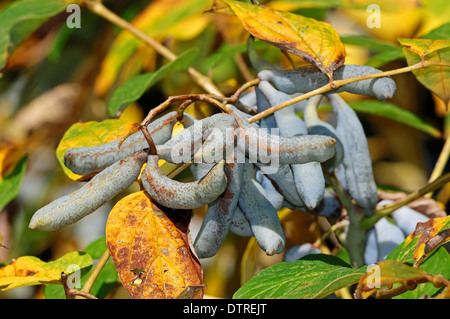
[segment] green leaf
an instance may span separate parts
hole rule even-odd
[[[89,293],[100,299],[105,298],[119,281],[116,269],[114,263],[108,261],[104,266],[100,272],[93,285]],[[64,288],[61,284],[48,284],[44,289],[44,294],[47,299],[66,299]],[[92,271],[92,270],[80,279],[80,287],[73,287],[78,289],[84,286]]]
[[[376,54],[366,61],[365,65],[370,66],[375,68],[379,68],[389,62],[402,58],[405,59],[401,48],[386,42],[366,36],[341,36],[341,40],[344,44],[348,44],[360,46],[365,48],[375,53]]]
[[[386,260],[391,260],[406,263],[413,264],[414,262],[414,252],[416,248],[419,241],[419,237],[416,237],[412,239],[408,238],[406,239],[393,250],[385,259]]]
[[[4,69],[9,55],[23,40],[49,18],[66,9],[69,4],[79,2],[74,0],[48,0],[44,1],[34,0],[24,0],[20,1],[16,1],[4,9],[0,14],[0,70]]]
[[[356,36],[353,35],[349,36],[341,36],[341,40],[344,44],[348,44],[360,46],[375,52],[383,52],[390,51],[393,49],[399,48],[389,43],[375,39],[371,37],[365,36]]]
[[[430,135],[438,138],[442,135],[441,131],[429,124],[425,122],[415,115],[414,114],[391,103],[382,102],[374,100],[363,100],[361,101],[354,102],[349,105],[355,110],[355,111],[383,117],[391,119],[417,129]]]
[[[404,57],[402,49],[395,47],[388,51],[383,51],[377,54],[376,54],[365,62],[365,65],[370,66],[375,68],[379,68],[390,62],[400,59],[404,59]]]
[[[11,173],[3,178],[0,182],[0,211],[12,200],[17,196],[20,190],[22,180],[25,174],[27,161],[27,156],[23,156],[17,163]]]
[[[85,250],[88,254],[92,256],[93,259],[97,259],[101,258],[104,252],[105,252],[107,248],[106,239],[106,235],[95,240],[88,245]]]
[[[274,298],[287,299],[296,298],[317,299],[322,298],[344,287],[357,283],[366,271],[366,266],[358,269],[352,267],[337,257],[329,255],[319,254],[305,256],[301,259],[291,263],[281,262],[264,269],[248,281],[234,294],[233,298],[238,299],[245,299]]]
[[[170,71],[183,71],[189,68],[197,56],[199,51],[196,47],[185,52],[176,59],[163,66],[156,71],[138,75],[128,80],[119,87],[113,94],[109,102],[108,109],[111,116],[113,116],[118,112],[123,110],[132,103],[139,99],[143,95],[145,91],[158,82]]]

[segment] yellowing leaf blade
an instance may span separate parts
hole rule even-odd
[[[138,128],[138,124],[136,123],[118,119],[108,119],[100,122],[92,121],[74,124],[66,131],[59,144],[56,151],[56,156],[66,175],[73,180],[80,181],[90,177],[90,176],[85,177],[74,173],[64,165],[64,154],[68,149],[78,147],[88,147],[97,146],[124,138],[129,133]]]
[[[421,57],[425,57],[426,55],[438,50],[450,47],[450,40],[443,40],[421,39],[408,39],[400,38],[398,40],[401,45],[411,51],[417,53]]]
[[[202,273],[200,264],[191,251],[187,237],[187,219],[180,218],[180,216],[190,216],[190,211],[178,211],[170,217],[151,202],[147,194],[141,191],[130,195],[119,201],[112,210],[109,216],[106,229],[107,244],[114,261],[122,284],[133,299],[161,299],[176,298],[189,287],[202,285]]]
[[[0,290],[6,290],[26,286],[51,283],[58,283],[61,279],[61,271],[70,276],[74,272],[80,270],[82,275],[87,272],[92,265],[92,258],[86,253],[74,251],[67,254],[54,261],[45,262],[34,256],[23,256],[18,258],[10,264],[0,268]]]
[[[336,31],[328,24],[324,22],[283,11],[271,9],[270,8],[231,0],[216,0],[214,7],[222,8],[224,4],[229,7],[242,23],[246,30],[257,38],[301,57],[306,61],[314,65],[324,73],[331,77],[332,72],[344,63],[345,59],[345,48]],[[219,9],[218,12],[228,12],[223,9]]]

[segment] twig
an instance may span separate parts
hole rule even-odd
[[[95,266],[90,275],[84,286],[82,288],[80,292],[81,294],[78,296],[87,298],[86,297],[85,295],[81,295],[86,294],[90,295],[89,293],[99,274],[107,262],[110,256],[110,253],[108,248],[107,248]]]
[[[90,0],[84,0],[82,4],[89,9],[89,10],[107,20],[113,24],[120,27],[125,30],[129,31],[131,33],[137,38],[141,40],[156,51],[161,55],[170,61],[174,60],[178,57],[174,53],[163,45],[140,30],[105,7],[100,1]],[[190,66],[187,71],[196,84],[203,88],[208,93],[219,95],[223,95],[221,91],[215,86],[209,78],[199,72]]]
[[[371,216],[365,217],[361,220],[360,225],[363,229],[368,229],[372,227],[377,221],[386,216],[390,214],[397,209],[408,204],[413,201],[423,196],[428,193],[433,191],[441,187],[450,182],[450,173],[446,173],[448,174],[443,175],[427,185],[420,189],[411,193],[404,197],[398,200],[388,204],[382,206],[377,208]]]
[[[155,116],[169,107],[173,103],[181,101],[200,101],[204,102],[209,103],[217,107],[226,113],[230,113],[232,111],[228,107],[217,100],[205,94],[187,94],[185,95],[171,96],[162,103],[156,107],[151,110],[147,115],[145,119],[140,124],[147,126]]]
[[[311,91],[265,110],[251,117],[247,121],[250,123],[260,120],[265,117],[274,113],[274,112],[298,102],[305,100],[313,96],[333,91],[347,84],[363,80],[378,78],[409,72],[422,68],[432,66],[441,66],[450,67],[450,63],[441,63],[430,61],[422,61],[410,66],[389,71],[383,72],[362,76],[355,77],[347,79],[337,80],[332,81],[325,85],[315,90]]]
[[[139,127],[143,134],[149,146],[149,154],[152,155],[157,155],[157,149],[155,144],[147,128],[148,127],[144,125],[140,125]]]
[[[77,297],[77,296],[86,298],[87,299],[98,299],[98,298],[87,292],[80,291],[76,289],[72,288],[70,288],[67,282],[68,276],[63,271],[61,274],[61,279],[65,294],[67,300],[68,299],[73,299]]]
[[[448,161],[450,153],[450,138],[448,137],[447,136],[443,147],[437,161],[431,174],[428,182],[430,183],[432,182],[442,174]],[[429,193],[424,196],[430,197],[433,193]]]

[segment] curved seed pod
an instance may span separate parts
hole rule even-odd
[[[262,174],[260,170],[256,170],[256,179],[258,183],[262,186],[267,195],[267,197],[270,202],[277,212],[279,210],[283,207],[284,199],[284,198],[277,190],[273,185],[271,181],[263,174]]]
[[[256,51],[254,45],[254,37],[250,35],[247,41],[247,51],[249,59],[250,62],[252,66],[256,73],[258,73],[263,70],[274,70],[278,69],[278,68],[260,56]]]
[[[280,252],[284,249],[285,241],[284,235],[277,212],[268,200],[263,188],[256,180],[256,170],[253,164],[245,164],[242,188],[239,200],[239,206],[249,222],[253,234],[260,247],[265,251],[267,255],[272,255]]]
[[[428,221],[429,217],[426,216],[411,208],[407,206],[404,206],[391,213],[391,216],[395,222],[397,226],[401,229],[406,238],[408,236],[416,230],[417,223],[422,223]],[[382,206],[393,202],[393,200],[381,200],[376,206]]]
[[[286,93],[291,94],[298,92],[305,93],[321,87],[329,83],[329,78],[315,67],[310,66],[291,70],[264,70],[258,73],[258,77],[263,81],[267,81],[271,82],[280,90]],[[392,98],[396,90],[395,82],[389,77],[377,78],[359,81],[347,84],[337,89],[332,93],[347,92],[357,94],[374,96],[383,101]],[[333,79],[338,80],[378,73],[383,71],[367,66],[359,65],[344,65],[333,71]]]
[[[321,163],[313,161],[312,162],[301,164],[292,164],[291,168],[294,175],[294,179],[296,188],[305,205],[310,209],[314,209],[322,199],[325,191],[325,179],[323,175]],[[304,122],[295,112],[292,106],[281,109],[274,113],[275,121],[280,131],[280,136],[289,137],[299,136],[308,134],[307,128]],[[291,99],[288,95],[276,89],[268,82],[262,81],[260,85],[261,90],[265,95],[271,105],[276,105]],[[316,104],[320,101],[320,97],[310,98],[310,104]]]
[[[125,139],[121,145],[122,140],[117,140],[113,142],[104,144],[99,146],[74,148],[67,150],[64,156],[64,164],[73,172],[80,175],[86,175],[99,172],[114,163],[125,158],[138,151],[143,149],[148,148],[148,144],[142,132],[138,131]],[[177,121],[177,112],[173,111],[150,123],[147,127],[155,144],[162,144],[171,139],[173,127]],[[188,123],[192,122],[191,116],[187,114],[182,118]]]
[[[246,114],[250,113],[254,113],[253,114],[257,113],[257,106],[256,93],[254,90],[246,94],[241,95],[235,104],[235,108]]]
[[[238,118],[236,118],[240,126],[237,130],[238,144],[237,142],[238,150],[256,161],[260,163],[266,164],[271,160],[275,160],[280,164],[301,164],[311,162],[324,162],[334,156],[336,140],[328,136],[316,135],[308,135],[289,137],[276,136],[267,132],[266,130],[256,128]]]
[[[200,229],[194,241],[194,249],[198,258],[207,258],[215,255],[223,243],[229,231],[233,216],[237,206],[241,189],[243,166],[245,164],[231,163],[225,165],[225,173],[228,182],[226,190],[214,201],[208,205],[208,209],[203,221]]]
[[[173,180],[166,176],[160,169],[158,163],[158,156],[154,155],[148,155],[147,164],[141,175],[142,185],[149,195],[153,199],[158,203],[164,206],[175,209],[192,209],[200,207],[210,203],[217,199],[225,190],[227,185],[227,180],[224,171],[225,161],[222,161],[214,166],[212,170],[202,179],[197,181],[186,183]]]
[[[194,154],[202,150],[203,144],[209,139],[207,144],[213,143],[208,147],[213,148],[217,146],[222,145],[222,150],[228,150],[223,147],[225,144],[224,142],[228,139],[233,143],[232,147],[234,148],[234,128],[236,128],[237,124],[233,116],[224,113],[220,113],[198,121],[193,125],[189,127],[162,145],[157,145],[156,147],[158,155],[160,158],[172,163],[178,164],[191,162],[194,158]],[[210,138],[209,137],[213,131],[214,133]],[[201,157],[197,159],[200,161]]]
[[[299,195],[296,189],[293,172],[290,165],[281,165],[275,173],[267,174],[263,174],[272,182],[275,187],[288,203],[294,207],[306,207]],[[261,169],[263,165],[257,163],[256,165]],[[286,203],[283,204],[285,207]]]
[[[395,225],[389,222],[386,218],[382,218],[375,224],[374,228],[376,232],[377,236],[378,252],[378,261],[383,261],[389,254],[395,248],[404,241],[405,237],[401,229]]]
[[[238,102],[243,104],[253,109],[257,109],[257,104],[256,93],[254,90],[244,94],[243,94],[239,97]]]
[[[320,249],[314,247],[309,243],[304,243],[306,244],[296,245],[287,250],[284,256],[284,261],[287,262],[293,262],[307,255],[312,254],[319,254],[321,253]]]
[[[251,115],[244,112],[240,110],[235,106],[230,104],[229,106],[228,104],[229,109],[233,111],[234,115],[238,116],[240,118],[244,121],[245,121],[252,116]]]
[[[235,210],[230,227],[230,231],[235,234],[242,237],[253,237],[253,235],[250,224],[239,206],[240,205],[238,205]]]
[[[294,177],[295,184],[297,191],[302,199],[307,208],[311,210],[315,209],[322,200],[324,195],[325,189],[325,180],[320,162],[311,162],[309,163],[301,164],[297,164],[291,165],[291,167]]]
[[[259,85],[255,87],[255,91],[257,104],[257,112],[261,112],[270,108],[272,106],[271,105],[265,96],[261,91]],[[273,129],[277,127],[275,121],[274,116],[275,115],[271,114],[258,121],[258,125],[262,128],[269,129]]]
[[[378,254],[378,243],[377,234],[374,228],[372,228],[367,231],[366,235],[366,239],[364,256],[365,262],[367,265],[371,265],[376,263],[379,261]]]
[[[332,137],[336,140],[336,147],[335,156],[329,160],[323,163],[324,167],[330,172],[334,170],[343,162],[344,154],[344,149],[336,130],[331,124],[321,120],[319,117],[317,110],[317,104],[314,98],[309,99],[313,102],[307,105],[304,112],[304,120],[309,134],[313,134],[324,135]],[[319,99],[321,97],[316,97]]]
[[[364,209],[367,216],[372,214],[378,200],[378,196],[377,187],[374,180],[372,164],[367,141],[363,128],[356,114],[347,104],[343,99],[336,94],[327,96],[337,117],[337,122],[336,131],[343,146],[345,155],[343,161],[347,189],[352,198]]]
[[[314,210],[310,211],[310,213],[329,218],[339,218],[341,214],[341,204],[335,192],[328,189],[325,189],[325,190],[323,198],[319,204]]]
[[[194,179],[198,180],[202,178],[214,167],[215,163],[192,163],[189,168],[194,178]]]
[[[345,173],[345,169],[343,163],[336,168],[334,172],[335,172],[336,177],[339,181],[343,188],[343,189],[347,191],[348,190]]]
[[[54,201],[40,209],[32,216],[29,226],[30,229],[36,229],[46,231],[56,231],[83,218],[96,210],[105,203],[127,188],[138,178],[141,168],[146,161],[147,155],[147,151],[139,151],[125,159],[117,162],[105,169],[94,177],[79,189],[72,193],[62,197]]]
[[[279,110],[273,113],[274,118],[276,127],[280,130],[280,135],[285,137],[289,137],[308,134],[306,126],[302,119],[295,113],[296,106],[297,103]],[[269,82],[265,81],[261,81],[258,86],[259,90],[264,94],[271,107],[287,101],[291,99],[292,97],[285,93],[274,88]]]

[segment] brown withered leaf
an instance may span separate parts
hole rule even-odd
[[[423,223],[418,223],[415,230],[411,235],[411,239],[412,238],[420,236],[418,243],[413,255],[415,262],[416,267],[428,256],[436,249],[450,240],[450,216],[446,217],[438,218],[431,219]]]
[[[431,218],[445,217],[447,214],[443,205],[431,198],[425,197],[421,197],[409,203],[407,206],[428,217]],[[394,192],[378,191],[380,201],[383,199],[398,200],[407,196],[408,194],[404,192]]]
[[[118,272],[121,283],[132,299],[175,299],[189,287],[203,285],[202,272],[201,266],[191,250],[188,237],[188,227],[190,219],[190,211],[184,211],[162,210],[152,203],[146,192],[141,191],[129,195],[120,200],[113,208],[109,216],[106,227],[106,240]],[[203,292],[194,296],[198,298],[203,298]]]

